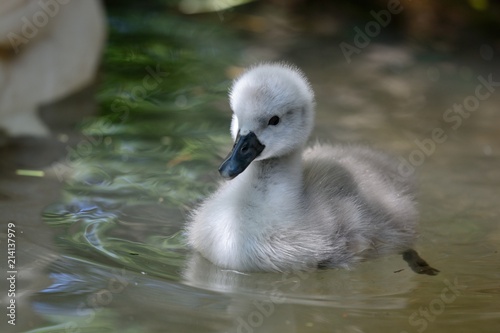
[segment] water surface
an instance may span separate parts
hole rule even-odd
[[[147,10],[142,11],[110,8],[110,41],[104,57],[101,86],[96,97],[100,104],[100,115],[80,125],[84,138],[60,164],[67,180],[60,199],[44,209],[44,227],[54,233],[55,250],[51,256],[41,256],[41,285],[29,295],[33,332],[458,332],[497,332],[500,326],[500,233],[498,196],[500,185],[499,91],[493,91],[469,116],[451,121],[443,116],[449,108],[475,94],[479,75],[500,81],[498,66],[480,54],[481,45],[465,59],[422,50],[404,43],[372,43],[348,66],[338,49],[338,40],[288,32],[292,42],[268,46],[265,36],[242,33],[233,21],[226,22],[218,15],[186,17],[169,11]],[[311,141],[364,143],[393,153],[419,178],[421,222],[417,251],[442,273],[435,277],[415,275],[398,255],[366,262],[349,271],[337,269],[282,274],[237,272],[218,268],[185,248],[182,227],[193,206],[217,187],[217,167],[231,145],[229,134],[230,111],[225,97],[232,76],[241,66],[263,59],[286,59],[299,65],[309,77],[317,96],[317,125]],[[433,138],[435,129],[441,130],[438,143]],[[248,15],[235,11],[233,17]]]

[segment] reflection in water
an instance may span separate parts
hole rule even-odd
[[[214,293],[190,288],[164,279],[160,280],[148,276],[148,274],[135,273],[128,270],[115,268],[80,259],[66,257],[50,265],[49,270],[60,272],[52,275],[54,285],[41,291],[34,297],[33,304],[36,311],[51,320],[55,324],[47,332],[56,327],[71,329],[105,331],[113,328],[117,330],[122,327],[131,331],[158,331],[167,326],[172,329],[178,326],[189,324],[186,320],[188,314],[194,331],[199,331],[205,326],[221,325],[225,318],[219,318],[226,303],[225,298]],[[204,311],[197,311],[201,306]]]
[[[291,272],[270,274],[266,273],[244,273],[236,271],[223,269],[214,265],[199,255],[194,253],[189,260],[183,273],[184,283],[199,288],[233,294],[243,294],[279,304],[285,303],[292,304],[309,304],[342,308],[370,308],[374,306],[385,309],[397,309],[406,307],[407,298],[403,294],[416,287],[411,271],[395,274],[395,272],[405,267],[404,263],[390,263],[385,260],[378,260],[361,264],[355,273],[343,269],[333,270],[320,270]],[[377,296],[393,296],[382,301],[375,299],[367,302],[366,295]],[[390,266],[397,264],[392,271]],[[382,266],[384,269],[375,269]],[[386,272],[390,270],[390,276]],[[389,281],[393,282],[388,286]]]
[[[205,331],[211,328],[234,331],[240,326],[251,325],[255,314],[261,312],[270,324],[281,326],[277,318],[291,320],[291,306],[307,308],[310,313],[320,310],[317,315],[331,321],[332,314],[339,313],[360,316],[373,309],[389,311],[403,308],[408,305],[405,293],[417,286],[412,281],[413,273],[394,274],[386,269],[375,269],[388,264],[380,262],[360,266],[362,270],[356,274],[343,270],[335,270],[312,272],[297,272],[285,274],[254,273],[250,274],[222,270],[200,257],[193,257],[187,264],[183,273],[184,279],[181,283],[166,278],[158,279],[151,276],[149,272],[136,273],[124,268],[117,268],[67,256],[50,264],[52,285],[40,291],[33,299],[33,308],[54,323],[51,329],[62,326],[66,329],[72,327],[102,329],[120,326],[121,319],[130,320],[133,328],[161,331],[162,325],[178,326],[191,332]]]
[[[108,263],[112,262],[116,265],[137,271],[146,271],[150,274],[176,280],[176,271],[183,262],[187,250],[184,245],[183,237],[178,225],[170,226],[158,218],[173,215],[169,211],[153,204],[146,206],[130,205],[119,210],[116,204],[106,207],[106,203],[75,201],[65,209],[61,207],[48,207],[45,214],[46,222],[52,225],[67,225],[67,231],[57,237],[58,245],[69,252],[97,259],[104,260]],[[134,216],[127,214],[127,210],[133,210],[138,213],[145,213],[138,216],[140,220],[134,220]],[[158,215],[155,226],[154,219],[148,219],[152,212]],[[158,234],[152,233],[150,229],[154,229],[158,228]],[[52,210],[59,208],[59,215]]]
[[[336,269],[282,274],[244,273],[221,269],[185,248],[182,227],[191,207],[215,187],[217,166],[231,143],[227,131],[229,115],[226,99],[228,80],[224,75],[243,46],[227,25],[202,19],[177,16],[161,8],[147,17],[116,7],[110,13],[111,39],[104,60],[102,86],[98,95],[103,114],[81,126],[86,139],[71,149],[58,170],[67,181],[63,197],[45,210],[44,221],[54,230],[59,255],[45,261],[43,275],[51,281],[30,299],[33,310],[43,321],[35,332],[364,332],[473,331],[494,332],[499,318],[499,210],[496,200],[499,181],[498,93],[493,95],[455,131],[446,132],[449,136],[416,170],[420,175],[422,224],[417,249],[422,256],[442,272],[436,277],[414,275],[399,255],[362,263],[351,271]],[[351,68],[334,56],[325,58],[331,48],[321,40],[296,40],[293,48],[280,54],[302,67],[316,87],[318,104],[316,134],[322,140],[360,142],[369,140],[374,146],[406,156],[416,147],[413,140],[427,137],[433,128],[443,126],[442,113],[456,101],[463,101],[477,83],[463,79],[455,61],[435,59],[432,54],[419,54],[406,47],[373,45],[363,51]],[[457,293],[442,292],[456,284]],[[247,57],[256,50],[243,49]],[[153,82],[151,71],[159,73]]]

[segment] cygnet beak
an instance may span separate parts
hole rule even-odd
[[[242,136],[238,133],[232,150],[219,168],[219,172],[222,177],[226,179],[233,179],[245,170],[252,161],[257,157],[258,157],[265,147],[258,139],[254,132],[250,132],[247,134]]]

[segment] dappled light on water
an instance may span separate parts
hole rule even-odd
[[[292,20],[268,19],[255,3],[237,7],[245,1],[212,1],[210,6],[224,6],[225,12],[185,16],[202,2],[195,1],[167,2],[155,1],[151,8],[109,5],[109,42],[104,54],[97,97],[101,114],[80,124],[83,140],[68,148],[66,157],[53,166],[55,175],[65,181],[62,197],[44,210],[43,219],[53,232],[57,255],[43,262],[47,283],[30,298],[32,309],[41,322],[32,332],[385,332],[446,332],[467,331],[496,332],[493,324],[499,321],[499,211],[497,195],[500,179],[498,133],[500,88],[498,71],[490,68],[499,51],[486,42],[476,45],[473,57],[464,59],[452,54],[443,54],[392,38],[372,37],[370,44],[353,54],[349,65],[338,44],[353,40],[349,33],[327,37],[323,33],[339,30],[319,21],[324,13],[308,13],[319,22],[299,20],[292,4],[287,9]],[[306,272],[252,273],[220,269],[186,247],[183,227],[193,207],[216,189],[220,179],[216,170],[232,144],[229,132],[231,114],[227,100],[227,88],[242,68],[257,61],[285,59],[296,63],[309,76],[317,98],[317,122],[311,141],[364,143],[393,153],[400,163],[398,171],[419,176],[421,223],[417,251],[441,273],[435,277],[415,275],[398,254],[365,262],[351,270],[335,269]],[[272,39],[260,30],[242,28],[248,11],[267,27],[275,26],[281,37]],[[479,11],[482,1],[469,1]],[[463,105],[463,112],[454,111],[454,104]],[[488,85],[490,74],[494,83]]]

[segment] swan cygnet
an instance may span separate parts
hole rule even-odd
[[[187,237],[189,245],[215,264],[224,268],[242,271],[286,271],[310,269],[316,267],[349,267],[362,260],[392,253],[401,253],[412,248],[416,235],[415,229],[418,219],[414,190],[411,180],[400,177],[395,161],[383,153],[359,146],[333,146],[317,144],[309,148],[303,149],[314,125],[314,94],[308,81],[300,70],[288,64],[276,63],[258,65],[249,69],[235,81],[230,91],[230,105],[233,111],[231,133],[235,142],[232,150],[219,169],[221,176],[228,180],[193,212],[187,226]]]

